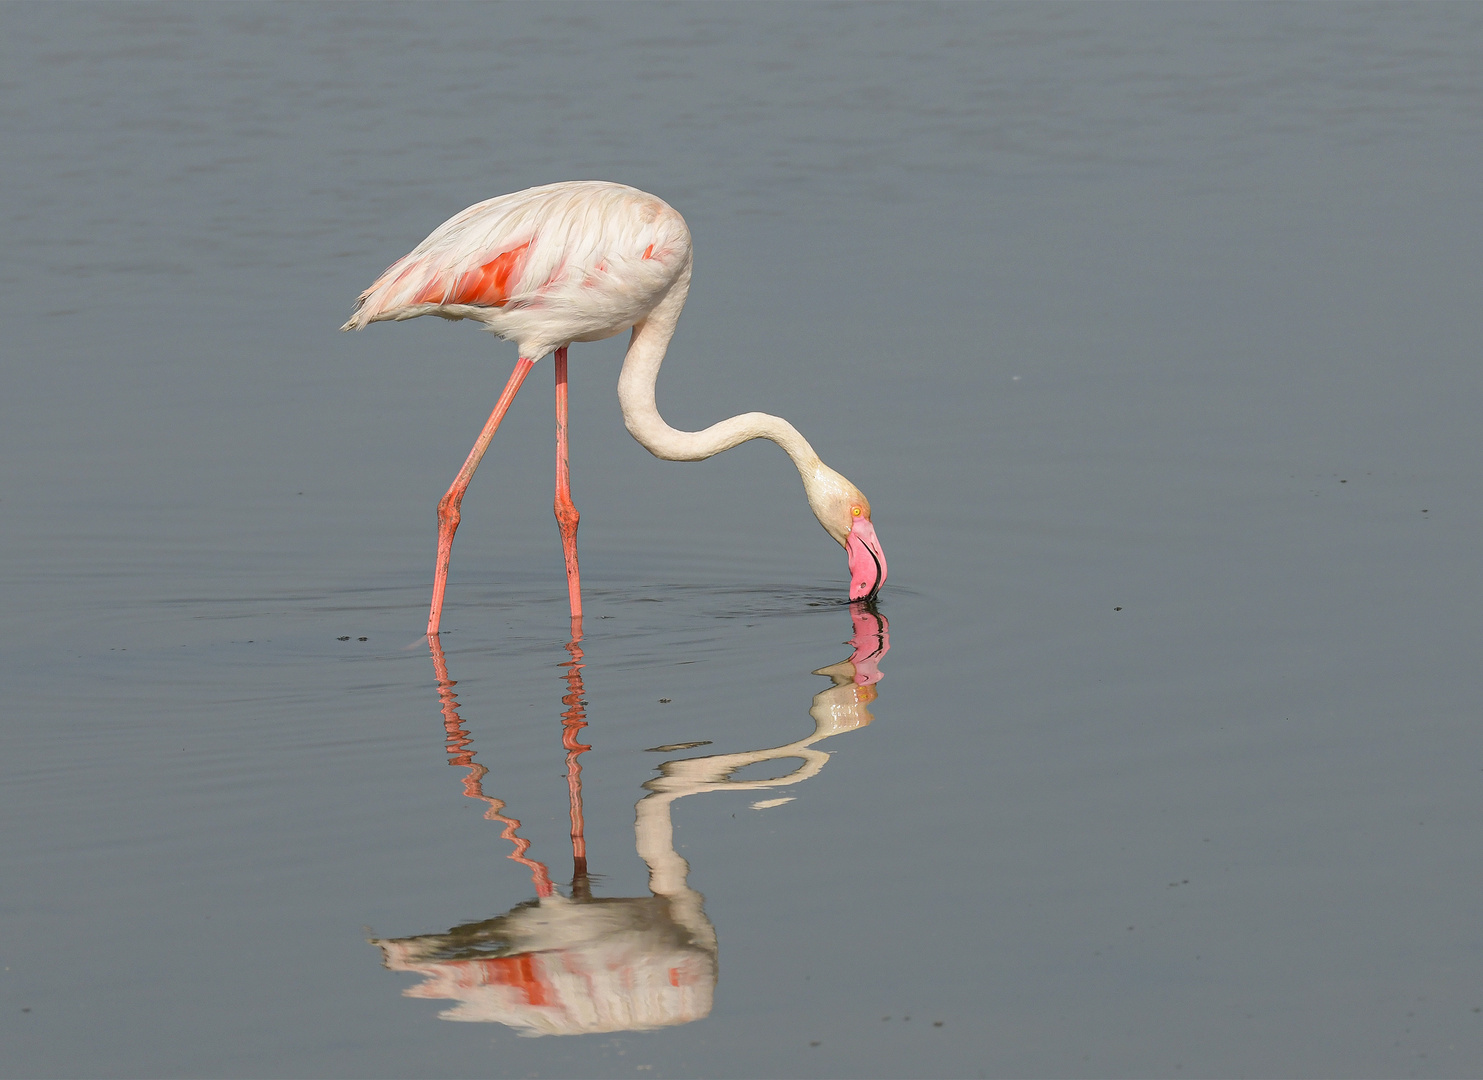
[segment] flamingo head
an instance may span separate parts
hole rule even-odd
[[[805,486],[811,508],[823,527],[846,550],[850,576],[850,601],[873,600],[887,577],[887,565],[883,550],[872,523],[870,503],[859,489],[845,477],[820,462],[810,473],[804,473]]]

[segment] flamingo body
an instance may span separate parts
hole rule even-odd
[[[659,198],[618,184],[589,181],[547,185],[481,202],[452,217],[388,270],[360,296],[356,313],[341,329],[359,329],[372,322],[435,315],[449,319],[475,319],[499,336],[516,341],[521,356],[535,360],[571,342],[601,340],[631,328],[653,309],[691,264],[691,235],[682,217]]]
[[[356,310],[342,330],[361,329],[369,323],[434,315],[449,319],[473,319],[518,345],[520,360],[457,478],[439,505],[439,551],[428,633],[438,634],[449,559],[462,496],[497,427],[534,362],[550,352],[556,353],[557,481],[554,505],[565,550],[572,618],[580,620],[581,604],[575,538],[579,515],[571,501],[567,447],[567,348],[572,342],[598,340],[632,329],[632,338],[619,380],[619,400],[629,432],[656,456],[671,460],[701,460],[752,438],[767,438],[785,449],[799,471],[812,511],[848,555],[851,599],[872,599],[887,576],[885,558],[871,521],[869,502],[851,482],[824,464],[793,426],[779,417],[754,412],[735,416],[696,433],[673,429],[660,417],[654,395],[658,372],[688,292],[692,267],[691,238],[683,218],[660,198],[626,186],[595,180],[542,186],[488,200],[456,214],[382,274],[358,299]]]

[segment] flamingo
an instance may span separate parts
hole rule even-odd
[[[570,1035],[629,1030],[652,1030],[696,1021],[711,1014],[719,972],[717,931],[704,909],[705,897],[688,882],[690,863],[676,850],[672,806],[680,798],[713,791],[772,791],[807,781],[821,771],[831,755],[818,747],[824,740],[871,725],[880,663],[890,647],[887,620],[864,604],[853,604],[852,657],[814,672],[833,684],[813,696],[809,713],[815,725],[810,735],[776,747],[663,761],[635,808],[635,848],[648,869],[648,896],[594,897],[586,849],[580,756],[593,748],[578,741],[587,722],[580,629],[566,645],[562,723],[570,810],[573,875],[567,896],[558,891],[546,864],[529,857],[531,841],[519,835],[520,820],[506,814],[507,804],[483,790],[490,768],[478,762],[438,636],[429,638],[445,730],[449,765],[463,769],[463,794],[488,805],[483,817],[504,825],[501,836],[515,847],[506,857],[528,869],[537,896],[498,916],[408,938],[371,938],[388,970],[420,974],[423,983],[403,990],[404,997],[450,999],[457,1004],[439,1014],[445,1021],[498,1022],[527,1035]],[[758,779],[735,775],[749,765],[797,760],[798,766],[785,775]],[[751,803],[757,811],[792,800],[784,796]]]
[[[571,496],[567,433],[567,349],[573,342],[603,339],[631,329],[632,334],[617,387],[626,427],[640,444],[662,460],[702,461],[748,440],[765,438],[782,447],[800,473],[810,508],[826,531],[847,551],[851,600],[873,600],[887,575],[886,559],[872,523],[870,503],[853,483],[824,464],[804,437],[784,419],[759,412],[742,413],[695,432],[676,430],[661,417],[655,399],[655,383],[691,283],[691,236],[683,217],[658,197],[617,183],[579,180],[536,187],[474,204],[443,223],[411,252],[391,265],[358,299],[353,315],[341,330],[358,330],[373,322],[433,315],[450,320],[471,319],[518,346],[517,365],[460,471],[438,505],[438,549],[427,635],[438,635],[452,546],[464,493],[493,436],[530,369],[541,358],[554,351],[557,454],[554,508],[563,545],[572,620],[578,626],[582,611],[576,537],[579,515]]]

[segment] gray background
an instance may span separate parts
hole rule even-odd
[[[135,1075],[1475,1075],[1483,1071],[1477,837],[1483,790],[1478,677],[1483,119],[1483,9],[1476,5],[1038,6],[7,6],[0,10],[0,866],[0,1074]],[[590,176],[653,190],[685,214],[696,239],[696,282],[659,388],[661,409],[683,428],[756,407],[785,415],[870,496],[893,574],[882,604],[893,635],[871,727],[830,741],[831,763],[785,805],[754,811],[752,793],[712,793],[676,803],[677,837],[721,942],[711,1017],[659,1033],[524,1040],[500,1026],[446,1023],[365,940],[431,933],[510,910],[533,892],[450,768],[423,627],[433,558],[433,510],[504,382],[514,347],[433,319],[338,335],[356,293],[442,220],[471,202],[538,183]],[[710,740],[716,752],[771,746],[807,735],[815,669],[848,655],[844,559],[809,515],[791,465],[765,443],[684,467],[652,460],[623,430],[614,395],[621,340],[573,349],[573,465],[587,595],[587,839],[600,896],[647,896],[632,818],[660,744]],[[560,720],[567,625],[560,551],[551,515],[550,361],[527,384],[466,499],[445,617],[449,665],[485,781],[562,881],[568,825]]]

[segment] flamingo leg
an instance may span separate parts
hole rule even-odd
[[[554,510],[558,523],[564,550],[573,632],[579,634],[582,611],[576,536],[580,516],[572,501],[568,460],[568,385],[567,350],[564,346],[555,352],[555,398],[557,447]]]
[[[433,593],[427,630],[429,636],[434,638],[438,634],[451,554],[451,546],[460,518],[459,508],[466,489],[495,432],[534,362],[522,357],[518,361],[495,407],[453,483],[438,504],[439,531],[438,550]]]

